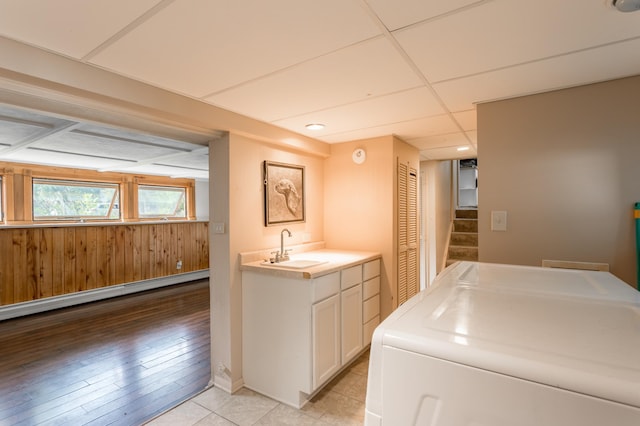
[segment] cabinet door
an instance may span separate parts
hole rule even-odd
[[[342,336],[342,364],[344,364],[357,355],[363,347],[362,342],[362,283],[358,285],[341,292],[342,328],[341,326]]]
[[[313,389],[315,390],[332,376],[341,367],[340,350],[340,295],[337,294],[313,305],[312,306],[312,325],[313,365]]]

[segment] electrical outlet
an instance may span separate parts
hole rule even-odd
[[[179,270],[182,268],[182,260],[178,260],[176,264],[176,269]]]

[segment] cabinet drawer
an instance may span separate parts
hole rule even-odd
[[[366,300],[377,294],[379,294],[380,290],[380,277],[378,276],[369,280],[368,280],[363,283],[363,300]]]
[[[351,287],[362,282],[362,265],[358,265],[342,270],[341,273],[341,287],[343,290]]]
[[[376,259],[376,260],[365,263],[363,269],[363,280],[367,280],[376,276],[380,276],[380,259]]]
[[[380,309],[380,297],[381,296],[377,295],[363,302],[363,323],[367,323],[369,321],[377,315],[379,315]]]
[[[380,324],[380,316],[376,315],[374,318],[367,322],[363,326],[363,346],[366,346],[370,344],[372,339],[372,336],[376,327]]]
[[[319,301],[338,293],[340,290],[340,272],[335,272],[333,273],[319,277],[313,280],[312,294],[312,303]]]

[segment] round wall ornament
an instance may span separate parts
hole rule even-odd
[[[365,162],[366,158],[366,154],[365,150],[361,148],[358,148],[353,151],[352,158],[353,162],[357,164],[361,164]]]

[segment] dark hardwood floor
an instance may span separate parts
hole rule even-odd
[[[210,377],[209,280],[202,280],[174,286],[0,322],[0,425],[139,425],[204,389]]]

